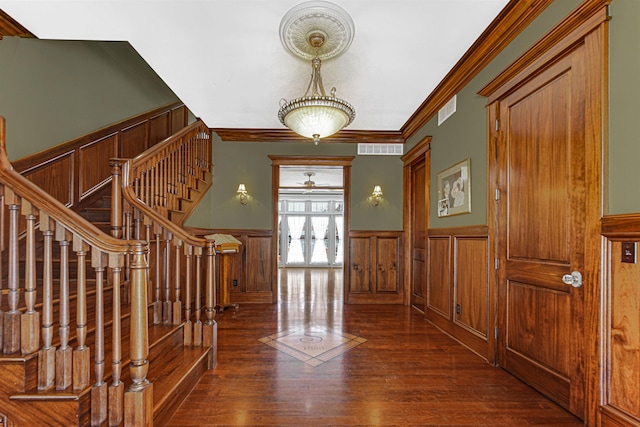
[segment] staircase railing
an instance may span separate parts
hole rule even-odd
[[[172,211],[182,210],[184,203],[189,203],[190,193],[210,185],[212,162],[210,130],[200,120],[132,159],[112,159],[112,234],[117,237],[143,239],[150,245],[150,268],[153,323],[179,325],[184,321],[184,345],[211,347],[208,366],[212,368],[216,365],[217,327],[215,320],[215,249],[212,241],[194,236],[185,231],[182,226],[169,218]]]
[[[146,377],[149,368],[148,357],[147,304],[148,266],[146,258],[149,251],[148,243],[142,240],[120,239],[106,234],[13,170],[6,152],[6,131],[4,118],[0,116],[0,199],[7,209],[0,209],[0,224],[3,262],[0,266],[6,267],[6,292],[0,280],[0,299],[5,292],[8,300],[6,304],[0,300],[0,349],[4,355],[24,358],[30,354],[38,354],[37,390],[72,390],[77,393],[91,386],[91,424],[100,425],[108,420],[109,425],[151,425],[153,412],[152,388]],[[121,311],[123,307],[120,290],[125,266],[127,270],[131,294],[130,307],[123,305],[130,310],[130,346],[129,350],[131,386],[125,392],[121,369],[123,365]],[[108,280],[112,288],[111,353],[108,359],[105,354],[105,289]],[[88,293],[95,298],[95,319],[89,319],[87,313]],[[95,329],[92,345],[87,344],[87,336],[91,320]],[[111,382],[105,377],[105,362],[111,359]],[[88,292],[88,260],[95,286]],[[36,233],[42,240],[42,254],[36,252]],[[77,288],[75,298],[70,297],[70,284],[75,280]],[[29,392],[28,385],[16,385],[16,392]],[[91,383],[91,352],[93,352],[93,383]],[[54,253],[59,256],[59,265],[54,266]],[[75,322],[70,318],[73,309],[76,315]],[[20,303],[20,295],[24,295],[24,305]],[[75,253],[77,259],[73,261],[71,253]],[[24,277],[23,287],[18,277]],[[76,278],[70,278],[73,269]],[[75,339],[72,329],[75,325]]]

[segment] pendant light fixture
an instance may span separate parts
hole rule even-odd
[[[354,25],[348,13],[335,4],[324,1],[309,1],[292,8],[283,18],[280,27],[280,36],[283,44],[291,53],[304,59],[311,59],[312,71],[310,81],[304,96],[288,101],[282,98],[278,116],[280,122],[299,135],[313,139],[314,145],[318,144],[321,138],[331,136],[350,124],[355,119],[355,109],[346,101],[335,96],[335,87],[327,94],[324,88],[321,73],[321,60],[337,56],[347,49],[354,37]]]

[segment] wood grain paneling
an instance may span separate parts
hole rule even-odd
[[[450,298],[451,286],[450,280],[451,274],[450,259],[451,261],[451,239],[448,235],[444,237],[433,237],[429,238],[428,247],[428,267],[427,292],[426,309],[431,311],[449,320],[451,319],[451,302]]]
[[[268,230],[230,229],[210,229],[191,227],[185,227],[185,230],[194,235],[200,237],[215,233],[230,234],[241,242],[239,255],[222,255],[217,258],[225,257],[224,261],[230,294],[231,302],[235,304],[252,303],[271,303],[273,299],[271,279],[273,275],[271,270],[272,262],[272,232]],[[237,286],[233,286],[233,280],[237,280]],[[221,285],[218,281],[218,290]]]
[[[174,103],[122,121],[75,139],[12,162],[14,169],[27,177],[61,202],[75,209],[84,201],[110,183],[111,169],[108,165],[110,158],[124,155],[135,157],[145,149],[166,138],[161,138],[168,130],[168,120],[171,115],[172,128],[186,127],[186,107],[180,103]],[[179,125],[179,117],[183,120],[181,127]],[[152,121],[153,134],[149,130]],[[112,150],[111,144],[116,144]]]
[[[425,317],[439,327],[491,363],[495,363],[495,294],[493,282],[490,273],[490,242],[487,226],[469,226],[428,230],[428,244],[427,301],[425,307]]]
[[[271,295],[271,265],[270,261],[271,245],[271,236],[253,236],[249,235],[246,239],[246,259],[245,263],[247,280],[246,283],[246,292],[263,292]]]
[[[183,105],[179,105],[171,109],[171,123],[170,134],[173,134],[177,132],[181,129],[187,124],[188,118],[187,116],[188,114],[187,108]]]
[[[122,130],[120,134],[120,152],[119,156],[123,158],[132,158],[143,152],[148,148],[147,133],[147,125],[148,121],[145,120]]]
[[[640,285],[640,268],[637,263],[621,263],[622,242],[611,242],[610,252],[611,258],[611,285],[609,289],[610,310],[609,321],[610,356],[609,367],[609,390],[608,403],[628,414],[640,419],[640,389],[638,385],[640,380]],[[630,242],[638,248],[638,241]]]
[[[111,175],[111,168],[109,165],[109,159],[117,156],[118,134],[112,134],[101,139],[89,143],[83,146],[79,147],[78,153],[79,161],[79,180],[80,194],[82,198],[89,194],[97,187],[104,183]],[[95,161],[98,159],[102,161]]]
[[[487,262],[488,258],[488,238],[475,238],[461,237],[456,240],[455,248],[456,252],[455,286],[454,300],[456,309],[455,322],[463,327],[485,339],[486,339],[489,327],[489,283]]]
[[[606,262],[605,270],[608,272],[603,290],[602,322],[604,326],[603,331],[601,354],[604,360],[604,370],[601,374],[602,381],[601,423],[602,427],[640,426],[640,389],[638,385],[640,378],[640,285],[640,265],[637,257],[635,262],[629,263],[622,262],[622,243],[634,245],[636,252],[640,247],[640,214],[628,214],[604,217],[602,221],[601,233],[606,240],[606,252],[603,257]]]
[[[371,246],[371,237],[351,237],[349,250],[350,254],[350,287],[348,291],[349,294],[364,293],[371,293],[372,289],[371,284],[371,259],[372,255]]]
[[[171,115],[168,111],[161,114],[151,118],[149,121],[149,141],[150,147],[165,139],[171,135],[170,130],[170,119]]]
[[[75,203],[74,192],[74,179],[75,159],[74,152],[71,151],[46,160],[22,172],[25,177],[54,197],[56,199],[67,206],[71,206]]]
[[[386,292],[397,293],[400,291],[399,287],[400,283],[399,268],[399,248],[398,239],[394,237],[378,237],[376,247],[376,293],[382,293]]]
[[[349,254],[350,258],[348,276],[348,286],[346,292],[346,303],[404,304],[404,288],[402,283],[403,271],[403,263],[402,250],[403,246],[402,231],[365,231],[359,230],[350,232],[349,247]]]

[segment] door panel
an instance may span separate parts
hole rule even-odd
[[[562,276],[574,270],[584,271],[585,152],[583,131],[585,118],[584,93],[581,89],[580,70],[583,49],[579,48],[500,101],[499,118],[504,127],[498,150],[504,150],[505,201],[500,204],[505,216],[501,239],[504,243],[505,272],[504,291],[506,309],[501,343],[504,347],[504,359],[500,362],[505,368],[579,416],[583,416],[584,379],[582,359],[583,340],[582,333],[583,304],[582,291],[562,283]]]
[[[426,162],[423,156],[420,162],[411,166],[411,177],[412,229],[411,242],[412,260],[411,301],[411,305],[423,310],[425,306],[426,284],[426,243],[427,221],[427,211],[426,207],[427,203],[425,191],[426,175]]]

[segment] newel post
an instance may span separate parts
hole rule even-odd
[[[208,369],[213,369],[217,364],[217,324],[214,319],[215,315],[215,279],[216,275],[215,266],[215,253],[214,242],[211,240],[207,240],[206,262],[205,295],[205,321],[203,327],[203,346],[212,348],[209,357]]]
[[[153,426],[153,386],[146,378],[149,368],[148,353],[149,355],[147,304],[147,265],[146,256],[148,252],[148,248],[144,242],[135,242],[130,266],[131,272],[131,297],[130,356],[131,360],[130,367],[131,386],[125,393],[125,426]]]
[[[121,159],[111,158],[109,164],[112,168],[111,204],[111,236],[118,238],[122,238],[123,217],[122,198],[122,165],[124,161]]]

